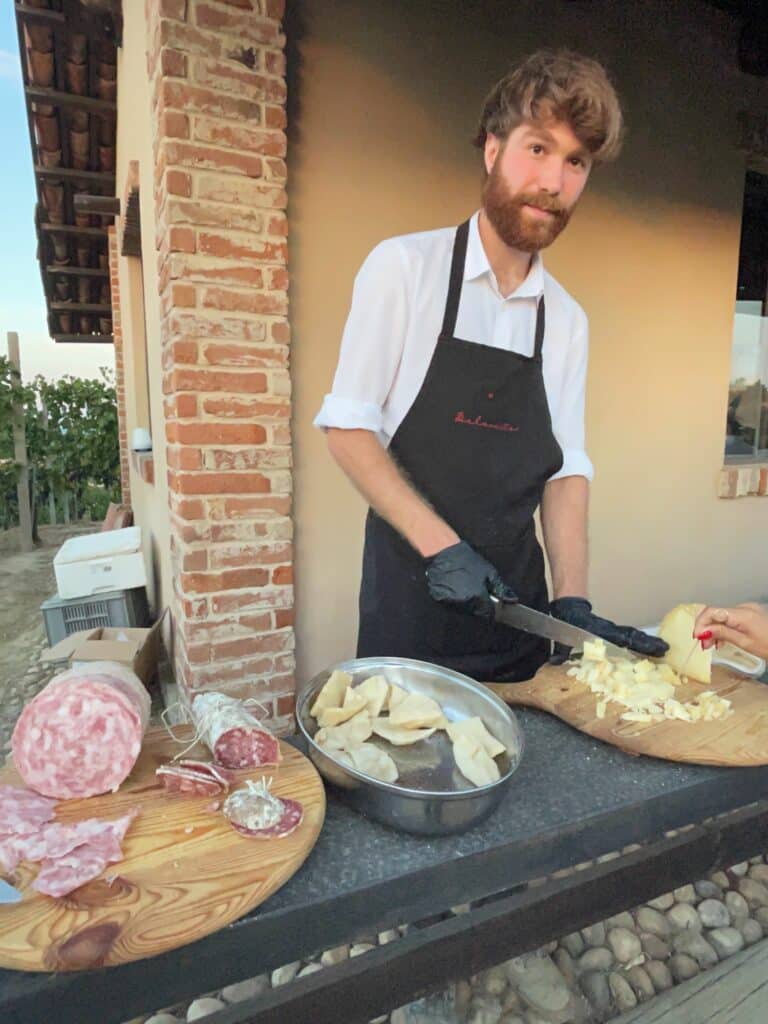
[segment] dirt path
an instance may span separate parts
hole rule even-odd
[[[18,531],[12,530],[0,534],[0,753],[24,701],[34,695],[35,688],[43,685],[47,674],[38,668],[39,651],[47,644],[40,604],[56,592],[52,558],[67,537],[97,530],[98,524],[87,523],[64,526],[44,526],[40,528],[42,544],[31,553],[21,553],[18,549]]]

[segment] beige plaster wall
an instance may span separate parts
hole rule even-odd
[[[628,142],[618,165],[597,172],[567,233],[546,253],[546,265],[585,307],[592,323],[588,403],[588,449],[596,466],[591,518],[591,590],[597,609],[620,620],[649,623],[680,599],[727,602],[768,594],[768,500],[753,497],[724,502],[714,495],[722,457],[745,159],[735,149],[737,111],[744,105],[766,106],[766,83],[737,74],[733,30],[727,16],[702,3],[660,2],[572,4],[551,0],[473,5],[383,0],[313,0],[298,7],[290,24],[289,213],[296,475],[298,684],[331,662],[353,655],[364,505],[328,456],[323,437],[310,423],[331,381],[355,272],[369,249],[385,236],[457,223],[477,206],[480,163],[469,141],[485,91],[518,56],[543,45],[566,45],[606,61],[624,98],[629,126]]]
[[[151,427],[153,439],[154,484],[145,483],[131,464],[131,498],[136,525],[141,526],[148,571],[150,576],[149,591],[152,607],[157,614],[171,602],[172,592],[169,540],[169,523],[160,341],[160,319],[155,248],[155,224],[153,190],[153,166],[149,87],[146,65],[146,28],[143,3],[124,4],[124,42],[118,53],[117,192],[123,198],[131,160],[139,162],[139,175],[143,259],[121,257],[119,267],[126,384],[126,414],[129,440],[135,426]],[[143,335],[145,331],[146,335],[146,356]]]

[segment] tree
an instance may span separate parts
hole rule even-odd
[[[22,401],[25,411],[25,422],[33,505],[40,521],[45,521],[47,513],[41,503],[50,495],[66,517],[80,518],[85,511],[93,518],[102,518],[110,501],[119,500],[120,478],[118,427],[115,388],[110,374],[102,368],[102,380],[66,377],[50,382],[38,375],[31,385],[21,385],[7,359],[0,358],[0,524],[5,528],[17,522],[15,488],[17,475],[11,439],[11,412],[14,401]]]

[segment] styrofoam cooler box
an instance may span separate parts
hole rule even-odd
[[[141,528],[134,526],[122,529],[95,533],[71,538],[64,543],[54,558],[54,569],[59,597],[64,598],[85,597],[105,591],[123,590],[146,585],[146,572],[141,543]]]

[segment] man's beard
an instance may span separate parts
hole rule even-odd
[[[564,229],[570,218],[571,211],[566,209],[546,192],[513,194],[499,172],[497,160],[493,166],[484,186],[482,197],[483,207],[489,221],[502,241],[509,247],[525,252],[534,253],[550,245]],[[526,204],[551,212],[553,216],[543,219],[535,219],[523,209]]]

